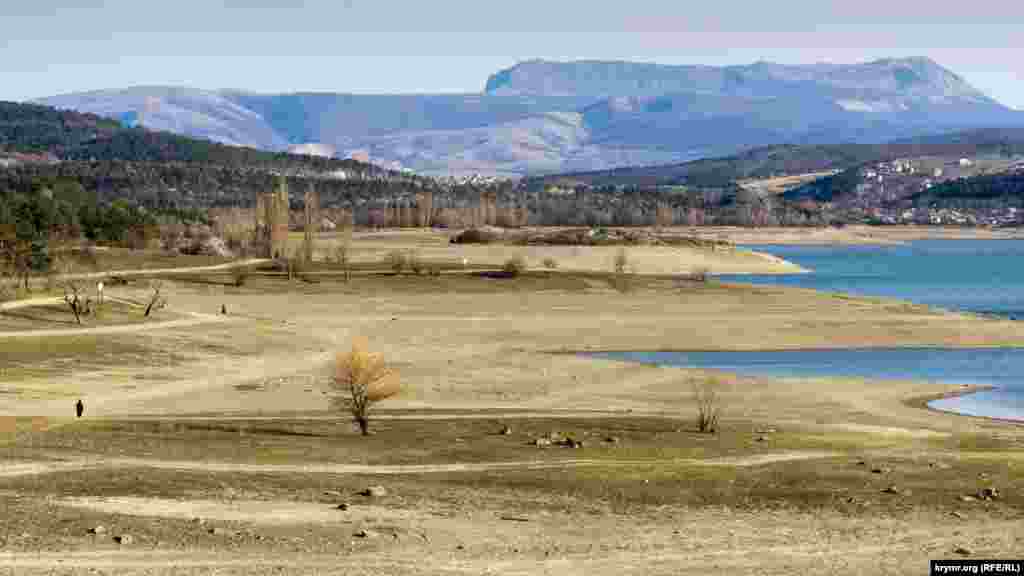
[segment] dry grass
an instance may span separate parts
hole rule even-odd
[[[826,564],[845,562],[864,573],[877,572],[877,555],[884,551],[890,566],[910,569],[960,543],[997,558],[1018,555],[1024,432],[1006,425],[926,411],[904,404],[906,398],[955,390],[957,386],[920,382],[867,382],[854,379],[774,380],[600,360],[567,353],[573,350],[755,349],[840,346],[1024,344],[1024,324],[943,313],[894,301],[836,296],[794,289],[693,282],[683,299],[678,290],[679,266],[764,259],[741,254],[674,252],[663,276],[656,273],[659,252],[636,246],[629,255],[645,272],[634,277],[630,297],[608,289],[614,249],[481,246],[452,246],[432,231],[356,235],[351,283],[338,265],[316,261],[308,273],[320,283],[288,283],[285,275],[255,269],[243,287],[230,286],[230,274],[172,281],[175,305],[190,311],[216,311],[224,301],[239,323],[147,335],[48,340],[43,351],[37,341],[0,341],[5,410],[40,415],[47,404],[23,404],[23,393],[48,394],[70,416],[72,384],[98,370],[88,389],[104,399],[107,418],[67,422],[0,449],[0,458],[132,458],[218,464],[406,464],[593,460],[580,467],[379,475],[98,468],[58,474],[0,477],[0,500],[11,535],[3,544],[8,552],[85,549],[104,562],[114,545],[83,533],[92,524],[115,526],[164,551],[207,551],[232,561],[256,555],[326,553],[334,563],[363,564],[380,551],[425,573],[450,565],[454,553],[474,572],[502,563],[510,572],[594,562],[594,575],[617,574],[623,565],[682,572],[705,555],[718,565],[736,557],[740,573],[824,573]],[[161,497],[184,509],[195,499],[222,500],[224,507],[271,501],[328,506],[340,516],[329,528],[310,523],[293,528],[222,522],[198,525],[176,518],[159,519],[62,507],[54,502],[72,496]],[[361,333],[402,372],[403,393],[374,414],[374,436],[360,437],[341,414],[329,412],[332,352]],[[692,384],[720,377],[719,399],[729,410],[713,435],[699,433]],[[386,255],[418,249],[426,266],[445,267],[440,277],[392,275]],[[520,252],[531,261],[558,258],[564,273],[501,274],[502,262]],[[585,442],[581,449],[532,445],[530,441],[553,432]],[[958,499],[992,484],[1006,496],[998,501],[966,504]],[[374,483],[386,486],[390,496],[370,501],[354,493]],[[356,541],[350,534],[365,526],[390,536]],[[169,365],[157,372],[145,365],[162,357]],[[230,537],[208,532],[211,525],[238,532]],[[908,493],[882,493],[891,483]],[[772,461],[778,454],[811,458]],[[316,572],[300,564],[291,573]],[[203,412],[206,421],[182,416]]]

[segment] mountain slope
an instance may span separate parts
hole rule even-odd
[[[44,99],[46,103],[227,143],[280,151],[296,146],[410,168],[429,173],[479,172],[523,175],[653,164],[730,154],[753,147],[778,144],[875,143],[935,133],[983,127],[1024,126],[1024,113],[1012,111],[966,83],[961,77],[926,58],[900,58],[853,64],[784,65],[762,62],[744,66],[670,66],[640,63],[587,61],[567,62],[528,61],[491,75],[482,94],[418,95],[362,95],[307,93],[274,95],[153,87],[74,94]]]
[[[251,148],[233,146],[140,128],[129,128],[114,120],[96,115],[52,108],[47,106],[0,101],[0,152],[45,153],[65,161],[105,161],[210,164],[250,170],[297,172],[345,172],[352,175],[385,175],[386,171],[374,166],[353,161],[272,152]]]

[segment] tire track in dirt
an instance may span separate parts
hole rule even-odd
[[[580,467],[673,465],[696,466],[726,466],[743,467],[815,459],[825,459],[840,456],[838,452],[808,451],[753,455],[748,457],[732,457],[712,459],[677,459],[643,460],[588,459],[536,460],[497,462],[451,463],[414,465],[375,465],[331,463],[323,464],[261,464],[201,461],[183,461],[129,458],[104,458],[52,461],[6,463],[0,470],[0,477],[20,477],[98,468],[146,468],[177,471],[195,471],[219,473],[365,475],[392,475],[558,469]]]

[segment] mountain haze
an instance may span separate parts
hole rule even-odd
[[[105,115],[126,122],[237,145],[254,146],[269,150],[306,150],[362,158],[391,167],[438,174],[481,173],[513,176],[678,162],[730,154],[752,147],[781,144],[871,143],[974,128],[1024,125],[1024,113],[1013,111],[966,83],[961,77],[927,58],[899,58],[855,64],[786,65],[762,62],[741,66],[674,66],[629,62],[529,60],[491,75],[480,94],[414,95],[358,95],[325,93],[255,94],[232,90],[213,91],[165,87],[141,87],[74,94],[42,99],[45,104]]]

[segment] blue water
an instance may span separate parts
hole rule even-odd
[[[719,277],[726,281],[793,286],[858,295],[890,297],[949,309],[991,314],[1024,321],[1024,240],[926,240],[898,246],[799,246],[761,245],[748,248],[778,256],[813,271],[809,274],[773,276],[733,275]],[[932,407],[971,415],[1024,420],[1024,348],[978,349],[899,348],[745,352],[637,352],[596,354],[601,357],[657,364],[712,368],[747,374],[786,377],[846,376],[879,379],[917,380],[961,384],[995,385],[995,390],[931,402]]]
[[[651,364],[717,369],[742,374],[781,377],[819,377],[836,376],[891,380],[913,380],[945,383],[993,385],[998,388],[964,396],[933,401],[929,404],[935,408],[971,415],[1024,420],[1024,348],[955,349],[933,348],[872,348],[738,352],[610,352],[588,353],[587,356]]]
[[[722,280],[761,284],[777,284],[852,294],[889,297],[951,309],[995,314],[1016,319],[1024,318],[1024,240],[926,240],[898,246],[791,246],[771,245],[745,246],[751,249],[772,254],[811,270],[812,274],[800,274],[776,276],[737,275],[721,276]]]

